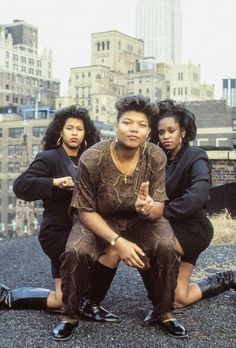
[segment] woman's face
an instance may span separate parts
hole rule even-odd
[[[181,149],[182,145],[182,141],[185,135],[185,131],[181,129],[179,123],[177,122],[176,121],[174,117],[165,117],[159,121],[158,128],[158,133],[159,141],[162,146],[162,147],[166,152],[170,152],[173,156],[177,154],[177,152]]]
[[[126,111],[120,118],[117,125],[117,139],[119,143],[128,148],[132,148],[134,149],[140,147],[144,143],[148,136],[150,131],[147,117],[144,113],[135,111]]]
[[[85,130],[84,125],[82,120],[76,118],[70,117],[66,120],[66,121],[63,128],[61,132],[62,142],[64,147],[71,149],[78,149],[80,145],[83,141],[85,136]]]

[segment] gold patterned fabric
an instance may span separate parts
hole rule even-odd
[[[160,313],[168,312],[172,307],[179,266],[179,257],[175,249],[174,235],[168,221],[163,218],[153,221],[140,218],[136,213],[134,205],[141,185],[144,181],[149,181],[150,185],[149,195],[156,201],[162,202],[166,200],[165,183],[165,171],[166,157],[160,148],[153,144],[148,144],[140,152],[140,157],[136,168],[125,184],[124,175],[116,167],[110,155],[110,141],[105,141],[94,145],[83,154],[80,159],[78,174],[72,200],[72,206],[78,210],[95,211],[100,214],[113,230],[125,238],[139,245],[149,258],[153,272],[154,282],[157,286],[153,289],[154,297],[153,301]],[[78,213],[74,217],[73,226],[67,242],[66,251],[62,257],[61,277],[62,281],[63,299],[65,306],[65,314],[78,319],[80,299],[89,287],[89,272],[93,264],[105,249],[108,243],[97,236],[84,225],[80,221]]]

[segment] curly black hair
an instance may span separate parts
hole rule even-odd
[[[42,141],[44,151],[55,148],[59,147],[58,140],[60,137],[60,133],[64,126],[67,119],[72,117],[78,119],[82,120],[85,130],[85,137],[80,147],[80,153],[100,140],[100,136],[98,131],[95,127],[86,109],[72,105],[72,106],[64,108],[56,112],[54,118],[49,125],[45,135]]]
[[[117,122],[125,112],[130,111],[142,112],[143,113],[147,116],[149,124],[153,115],[157,115],[158,111],[159,110],[157,105],[150,101],[150,98],[142,96],[143,95],[131,95],[133,96],[128,96],[120,98],[116,103],[115,106],[118,112],[117,117]]]
[[[150,137],[150,142],[157,144],[159,142],[158,135],[158,127],[159,121],[167,117],[173,117],[179,125],[181,129],[185,130],[185,136],[182,143],[188,143],[195,139],[197,130],[195,122],[195,117],[193,113],[187,109],[181,104],[171,99],[167,99],[162,101],[161,101],[156,104],[159,108],[159,112],[157,116],[153,115],[150,125],[151,130]]]

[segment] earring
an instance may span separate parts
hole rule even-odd
[[[142,157],[144,155],[146,148],[147,145],[145,144],[147,144],[146,141],[145,141],[142,153]]]
[[[60,146],[61,144],[62,136],[60,136],[57,141],[56,144],[56,146]]]
[[[84,140],[84,151],[87,147],[87,142],[88,141]]]
[[[118,147],[118,140],[116,135],[115,140],[115,144],[114,148],[117,149]]]

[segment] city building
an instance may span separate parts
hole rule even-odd
[[[143,57],[144,47],[143,41],[114,30],[98,33],[93,33],[91,43],[91,61],[92,65],[88,66],[76,67],[70,69],[69,87],[69,93],[68,97],[59,97],[56,101],[56,107],[59,108],[67,103],[71,103],[85,107],[88,109],[93,120],[98,120],[105,123],[114,124],[116,120],[116,113],[114,105],[118,98],[126,95],[141,94],[148,96],[152,99],[156,98],[161,99],[169,96],[169,87],[166,83],[164,74],[157,71],[156,62],[149,58]]]
[[[186,108],[193,112],[196,118],[197,132],[196,138],[193,143],[195,145],[200,146],[211,149],[217,148],[228,149],[236,149],[236,108],[232,108],[227,106],[225,100],[210,100],[206,101],[197,101],[185,102],[184,104]]]
[[[118,98],[127,95],[133,95],[142,94],[154,100],[159,100],[167,98],[171,98],[181,101],[208,100],[214,99],[214,85],[201,84],[201,76],[200,65],[195,65],[190,62],[187,64],[176,64],[156,63],[155,59],[151,57],[144,57],[144,45],[143,41],[124,34],[117,31],[106,31],[108,32],[93,33],[91,43],[91,59],[92,65],[76,67],[70,68],[69,89],[68,87],[69,95],[60,97],[56,99],[56,108],[60,108],[67,105],[74,104],[79,105],[88,109],[93,120],[97,120],[110,124],[114,124],[116,120],[116,112],[114,106]]]
[[[214,85],[207,84],[201,82],[201,70],[200,65],[195,65],[190,62],[187,64],[174,64],[169,67],[169,71],[165,77],[169,76],[170,80],[170,98],[180,101],[197,101],[210,100],[214,99]]]
[[[236,79],[223,79],[223,97],[226,101],[226,104],[231,107],[236,107]]]
[[[24,109],[35,107],[47,106],[55,109],[55,97],[59,96],[60,92],[60,83],[57,79],[53,78],[53,60],[52,51],[44,49],[40,55],[38,52],[38,29],[33,25],[27,23],[21,20],[16,20],[11,24],[0,24],[0,107],[9,107],[9,111],[12,107],[17,106],[22,113]]]
[[[137,0],[136,9],[136,37],[144,41],[144,53],[145,57],[154,57],[157,63],[176,64],[180,64],[182,61],[182,21],[181,0]]]

